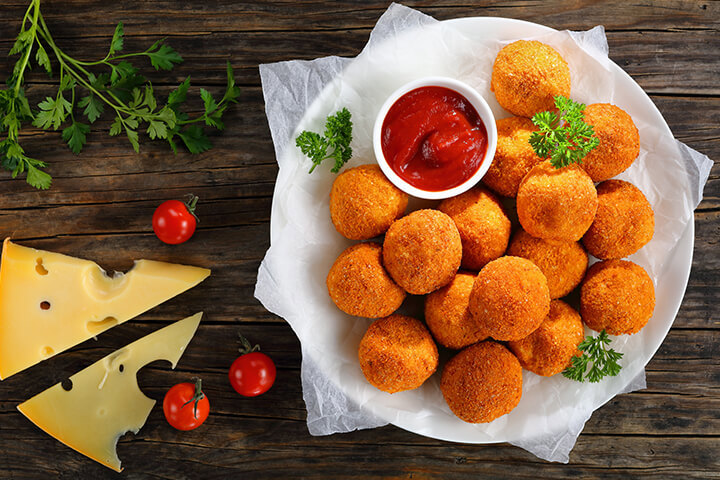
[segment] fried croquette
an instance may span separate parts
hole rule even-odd
[[[588,153],[582,161],[582,166],[594,182],[600,182],[615,176],[626,170],[638,156],[640,149],[639,132],[632,119],[625,111],[611,104],[592,104],[585,107],[584,120],[587,124],[594,126],[595,135],[600,141],[599,145]]]
[[[555,49],[538,41],[519,40],[506,46],[498,53],[493,66],[491,81],[491,91],[495,92],[498,103],[505,109],[517,116],[530,118],[536,113],[555,109],[554,97],[558,95],[569,97],[571,88],[569,65]]]
[[[360,365],[363,373],[370,384],[383,391],[391,393],[417,388],[434,373],[438,365],[438,350],[428,330],[419,320],[401,315],[395,314],[390,316],[374,321],[367,330],[360,343],[358,353]]]
[[[538,129],[529,119],[520,117],[511,117],[497,120],[497,145],[495,155],[491,164],[483,179],[483,183],[496,193],[508,197],[516,197],[519,185],[529,170],[543,160],[536,154],[529,142],[530,135]]]
[[[487,334],[481,329],[468,310],[469,299],[475,278],[471,273],[459,272],[449,284],[430,294],[425,299],[425,320],[427,325],[437,342],[448,348],[459,350],[467,346],[487,338]]]
[[[455,224],[449,216],[437,210],[424,209],[416,211],[394,222],[386,234],[383,246],[383,261],[386,269],[395,282],[409,293],[419,295],[429,293],[449,283],[453,278],[461,263],[462,251],[461,237]]]
[[[507,247],[510,235],[511,223],[503,207],[495,195],[485,188],[476,187],[464,193],[441,202],[438,209],[451,217],[458,229],[462,244],[462,256],[461,267],[470,270],[478,271],[487,263],[503,255]]]
[[[462,420],[469,423],[487,423],[513,410],[519,402],[522,394],[522,368],[517,358],[501,344],[491,341],[485,341],[465,348],[446,364],[442,373],[440,387],[446,402],[453,413]]]
[[[589,253],[600,259],[617,259],[626,257],[636,252],[652,239],[654,232],[654,215],[652,207],[641,191],[631,183],[620,180],[608,180],[598,185],[598,209],[594,221],[584,236],[582,241]]]
[[[539,239],[520,229],[513,236],[506,254],[528,259],[538,266],[547,279],[548,286],[551,299],[564,297],[579,285],[583,278],[588,266],[588,256],[579,242],[569,242]]]
[[[655,295],[653,282],[643,268],[629,261],[616,259],[598,262],[590,267],[581,287],[581,317],[587,326],[598,332],[604,329],[610,335],[633,334],[641,330],[652,316],[655,305]]]
[[[517,197],[517,211],[519,220],[523,228],[532,236],[549,240],[578,241],[588,229],[592,223],[596,213],[598,203],[596,189],[591,179],[577,163],[557,169],[547,160],[532,168],[520,184]]]
[[[560,300],[552,300],[550,306],[550,312],[537,330],[521,340],[508,342],[508,346],[518,359],[523,368],[542,376],[551,376],[561,372],[568,367],[573,356],[580,354],[577,348],[584,338],[584,329],[580,315],[571,306]]]
[[[330,207],[331,219],[337,231],[348,239],[357,240],[366,240],[384,234],[393,222],[404,214],[408,203],[408,195],[397,188],[386,178],[377,164],[360,166],[346,170],[339,175],[333,183],[330,194]]]
[[[382,266],[382,246],[376,243],[361,243],[352,246],[341,253],[329,271],[326,282],[330,297],[339,309],[351,315],[372,318],[377,318],[389,315],[399,308],[406,296],[405,291],[396,284]]]
[[[477,275],[470,295],[469,308],[472,317],[488,335],[496,340],[505,341],[522,339],[538,328],[549,312],[550,299],[547,281],[541,270],[529,260],[520,257],[506,256],[488,263]]]

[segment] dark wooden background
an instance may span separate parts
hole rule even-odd
[[[104,56],[116,22],[124,21],[127,51],[141,50],[163,36],[186,60],[171,73],[149,73],[155,87],[162,92],[192,73],[192,93],[198,95],[200,85],[216,93],[223,89],[225,60],[233,62],[242,92],[240,104],[228,110],[225,134],[213,138],[215,148],[203,155],[171,154],[164,144],[144,142],[138,155],[124,139],[107,137],[108,119],[95,123],[83,154],[75,156],[64,147],[59,134],[26,129],[21,142],[32,156],[49,161],[54,183],[50,191],[38,192],[4,172],[0,174],[0,233],[26,245],[93,259],[108,269],[128,270],[134,259],[144,257],[210,267],[214,274],[195,289],[55,358],[0,383],[0,478],[114,478],[119,476],[45,435],[15,410],[17,404],[120,347],[172,321],[203,309],[207,315],[175,372],[159,361],[141,371],[139,382],[146,395],[159,400],[171,385],[200,374],[211,403],[211,416],[201,428],[185,434],[171,429],[157,406],[140,434],[122,436],[117,449],[128,478],[351,478],[375,476],[391,478],[539,478],[720,477],[720,318],[717,313],[720,221],[720,167],[716,164],[695,217],[696,233],[692,272],[683,305],[665,342],[647,367],[647,390],[616,397],[591,417],[566,465],[547,463],[511,445],[462,445],[428,439],[393,427],[313,438],[307,432],[300,380],[300,346],[287,323],[265,311],[252,295],[258,266],[269,244],[269,215],[277,167],[265,116],[258,69],[260,63],[334,55],[355,56],[362,48],[373,25],[389,4],[384,1],[321,1],[155,0],[151,1],[47,0],[42,9],[58,44],[72,54],[88,60]],[[678,139],[720,161],[720,1],[486,1],[437,0],[406,3],[441,20],[467,16],[498,16],[525,19],[560,29],[587,29],[599,23],[606,27],[611,58],[629,73],[653,99]],[[277,384],[266,394],[253,400],[240,397],[229,387],[226,370],[236,355],[238,329],[261,346],[278,364]],[[178,198],[189,192],[201,196],[199,229],[191,241],[178,247],[161,244],[151,232],[152,210],[165,199]],[[26,7],[22,0],[3,0],[0,15],[0,81],[7,76],[14,62],[6,59]],[[34,73],[27,90],[35,104],[52,89],[46,76]]]

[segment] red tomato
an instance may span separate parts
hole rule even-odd
[[[276,368],[274,363],[270,357],[263,353],[259,352],[254,352],[240,355],[232,364],[229,371],[229,380],[234,389],[241,395],[251,397],[261,395],[270,389],[274,382],[276,377]]]
[[[179,244],[188,240],[194,233],[196,227],[197,219],[194,213],[195,208],[198,198],[194,196],[190,196],[190,200],[186,203],[178,200],[168,200],[159,205],[155,211],[152,219],[153,229],[157,237],[166,244]]]
[[[186,431],[194,429],[200,426],[207,419],[209,412],[209,402],[206,395],[201,391],[201,382],[198,378],[195,384],[187,382],[178,384],[174,386],[166,393],[163,403],[163,410],[168,423],[175,428],[179,430]]]

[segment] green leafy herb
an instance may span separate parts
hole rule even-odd
[[[344,108],[334,115],[329,116],[326,121],[324,136],[314,132],[304,131],[296,138],[296,146],[301,149],[302,153],[312,160],[313,165],[309,171],[310,173],[326,159],[334,158],[335,164],[330,171],[337,174],[342,167],[352,157],[352,150],[350,146],[352,139],[352,128],[351,115],[347,108]]]
[[[562,372],[565,377],[581,382],[588,380],[593,383],[596,383],[606,376],[616,376],[622,368],[617,362],[622,358],[623,354],[607,348],[611,340],[604,329],[596,338],[589,334],[579,345],[578,349],[583,351],[583,355],[572,357],[571,366]]]
[[[533,132],[529,141],[538,156],[542,158],[549,158],[552,165],[557,169],[575,163],[582,163],[582,159],[599,144],[599,140],[594,134],[593,127],[583,121],[585,105],[571,100],[563,96],[554,96],[557,113],[552,111],[540,112],[533,116],[532,121],[539,128],[539,132]]]
[[[122,53],[124,46],[124,27],[121,22],[116,26],[107,55],[98,61],[83,61],[70,57],[56,44],[40,10],[40,0],[31,0],[22,22],[21,30],[9,54],[19,56],[5,88],[0,88],[0,166],[12,172],[13,178],[24,173],[28,183],[39,189],[48,189],[52,178],[44,170],[46,163],[27,156],[19,142],[19,133],[23,125],[31,124],[44,130],[59,130],[62,126],[62,138],[74,153],[79,154],[84,146],[92,124],[109,110],[114,117],[109,133],[114,136],[124,133],[135,151],[139,151],[140,138],[139,133],[142,128],[151,140],[164,140],[177,152],[176,138],[180,138],[191,153],[199,153],[208,150],[212,146],[201,124],[223,130],[222,117],[230,103],[237,103],[241,90],[236,86],[232,66],[227,62],[227,85],[222,99],[217,102],[209,91],[201,89],[200,95],[205,111],[192,119],[183,109],[190,85],[189,77],[170,93],[164,105],[156,96],[152,86],[133,65],[130,60],[146,57],[156,70],[170,70],[184,59],[171,47],[160,40],[144,51],[135,53]],[[55,96],[48,96],[38,104],[38,111],[32,112],[23,87],[25,73],[30,70],[32,58],[48,75],[53,76],[53,62],[57,64],[58,88]],[[75,115],[86,117],[88,123],[80,122]]]

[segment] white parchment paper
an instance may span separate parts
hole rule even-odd
[[[255,295],[270,311],[286,319],[300,339],[303,353],[302,380],[309,432],[316,436],[392,424],[435,438],[472,443],[511,442],[546,460],[567,462],[570,451],[590,414],[617,394],[645,388],[644,367],[664,338],[673,321],[683,295],[676,286],[686,284],[692,247],[692,217],[713,161],[675,140],[654,105],[634,82],[608,59],[608,47],[602,26],[586,32],[555,32],[537,25],[501,19],[441,22],[404,6],[393,4],[377,23],[364,50],[354,59],[330,57],[309,61],[290,61],[260,66],[266,110],[279,165],[271,221],[271,245],[259,269]],[[402,84],[421,76],[442,75],[453,77],[472,85],[486,98],[497,118],[508,116],[489,91],[492,64],[498,51],[511,40],[534,38],[554,46],[571,65],[572,98],[587,103],[609,102],[620,106],[632,116],[641,134],[641,155],[621,177],[637,185],[649,199],[657,216],[654,239],[631,259],[647,269],[656,285],[658,299],[654,317],[638,335],[614,337],[613,348],[624,353],[622,373],[597,384],[582,384],[557,376],[545,378],[523,371],[523,396],[516,410],[490,423],[474,425],[462,422],[449,411],[439,390],[439,371],[419,389],[390,395],[366,383],[357,361],[357,346],[371,320],[347,316],[336,308],[328,296],[324,278],[338,254],[353,243],[338,235],[330,221],[328,196],[334,176],[325,165],[309,175],[310,162],[294,147],[294,138],[300,130],[323,131],[325,117],[346,106],[353,113],[353,158],[347,167],[373,162],[371,134],[376,114],[387,96]],[[429,204],[411,201],[411,209]]]

